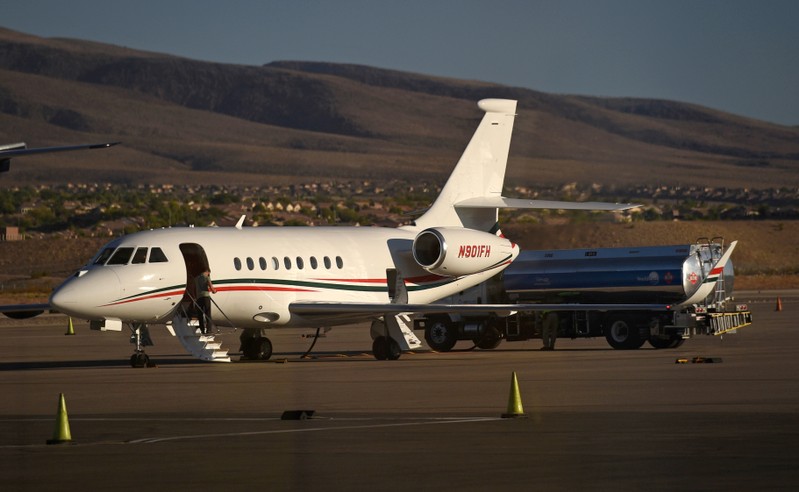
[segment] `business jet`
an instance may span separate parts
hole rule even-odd
[[[137,347],[130,364],[140,367],[149,361],[143,347],[149,343],[149,324],[165,324],[194,356],[208,361],[230,361],[213,336],[199,333],[195,319],[195,276],[209,269],[216,289],[210,313],[216,324],[242,328],[241,349],[247,359],[268,359],[273,353],[267,330],[281,328],[329,328],[346,323],[371,321],[372,349],[376,359],[393,360],[423,344],[413,333],[411,315],[424,312],[514,312],[516,305],[442,305],[434,302],[487,280],[511,264],[519,253],[519,246],[503,236],[498,223],[499,208],[541,208],[621,211],[635,206],[628,204],[558,202],[506,198],[501,195],[517,104],[516,100],[486,99],[477,103],[484,115],[455,168],[430,208],[409,225],[396,228],[360,227],[296,227],[274,228],[243,227],[243,217],[235,227],[204,227],[170,228],[138,232],[110,241],[84,266],[52,292],[48,306],[72,317],[89,320],[94,329],[117,330],[128,324]]]

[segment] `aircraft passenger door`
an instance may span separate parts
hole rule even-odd
[[[193,243],[184,243],[179,246],[184,259],[186,270],[186,290],[183,301],[187,307],[191,306],[192,299],[196,299],[196,294],[195,279],[197,275],[210,268],[205,251],[199,244]]]

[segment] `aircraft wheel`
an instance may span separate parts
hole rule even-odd
[[[401,354],[401,350],[398,343],[390,337],[379,336],[374,339],[372,347],[373,356],[378,360],[398,360]]]
[[[401,355],[401,350],[399,345],[397,341],[390,337],[388,339],[388,360],[398,360]]]
[[[273,348],[270,340],[266,337],[259,337],[261,336],[242,340],[242,352],[247,359],[254,360],[267,360],[271,357]]]
[[[457,341],[457,337],[455,332],[456,328],[448,318],[440,317],[430,319],[425,330],[425,339],[428,345],[432,350],[442,352],[447,352],[451,350]]]
[[[149,362],[149,357],[146,353],[142,352],[137,352],[131,355],[130,361],[131,367],[138,368],[146,367]]]
[[[385,336],[377,336],[373,341],[372,348],[372,352],[375,359],[380,360],[387,360],[388,356],[388,344],[387,340]]]

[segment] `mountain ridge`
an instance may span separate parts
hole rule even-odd
[[[687,103],[642,98],[607,98],[551,94],[528,89],[349,64],[291,61],[277,61],[258,66],[206,62],[81,40],[41,38],[0,28],[0,142],[27,141],[31,146],[64,144],[107,139],[124,141],[120,149],[59,157],[34,157],[12,163],[14,182],[75,180],[75,172],[85,179],[119,182],[218,182],[237,183],[304,178],[412,177],[439,181],[449,173],[481,117],[475,101],[487,97],[514,98],[520,102],[507,176],[526,186],[539,182],[600,182],[606,184],[673,184],[762,188],[799,185],[799,128],[767,123]]]

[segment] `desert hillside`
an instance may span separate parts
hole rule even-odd
[[[260,66],[211,63],[72,39],[41,38],[0,28],[0,143],[24,141],[33,146],[119,141],[123,144],[103,152],[30,157],[13,162],[13,175],[2,176],[0,187],[26,183],[77,181],[128,183],[230,183],[255,185],[312,178],[377,179],[392,177],[439,180],[450,171],[482,116],[474,103],[485,97],[513,98],[520,101],[507,175],[512,183],[528,187],[539,183],[596,182],[606,185],[656,184],[745,188],[796,187],[799,183],[799,130],[673,101],[626,98],[598,98],[544,93],[530,89],[350,65],[302,62],[275,62]]]

